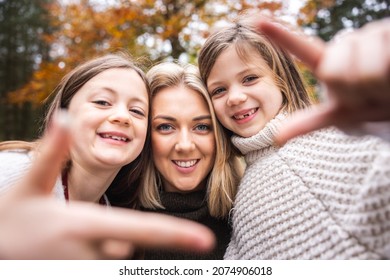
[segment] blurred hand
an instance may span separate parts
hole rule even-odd
[[[266,18],[258,20],[258,28],[278,45],[290,52],[306,64],[320,81],[325,89],[324,102],[306,110],[296,112],[287,122],[276,138],[277,143],[283,144],[289,139],[302,134],[331,125],[335,125],[344,128],[360,126],[365,121],[379,122],[378,121],[390,121],[390,18],[370,23],[358,30],[340,36],[335,41],[326,44],[318,38],[310,38],[306,36],[295,34]]]
[[[40,151],[29,172],[21,181],[8,192],[0,198],[0,259],[102,259],[121,258],[129,256],[135,246],[152,247],[170,247],[188,249],[198,251],[206,251],[212,248],[214,241],[214,237],[210,230],[203,226],[192,222],[164,215],[148,213],[143,213],[133,210],[117,209],[113,208],[109,209],[92,203],[76,202],[66,205],[52,198],[51,191],[67,157],[70,143],[70,139],[65,122],[57,121],[53,125],[43,140]]]

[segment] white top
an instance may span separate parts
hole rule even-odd
[[[25,150],[6,150],[0,152],[0,196],[5,192],[17,182],[29,169],[31,165],[33,158],[33,153]],[[62,182],[61,176],[59,176],[56,181],[55,185],[53,189],[53,195],[59,200],[65,202],[64,189]],[[104,194],[106,205],[111,205],[106,195]]]

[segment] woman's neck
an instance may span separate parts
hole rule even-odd
[[[115,170],[102,170],[86,169],[81,166],[76,164],[72,164],[70,171],[68,173],[68,190],[69,200],[74,200],[90,202],[98,202],[110,185],[119,171],[119,169]]]

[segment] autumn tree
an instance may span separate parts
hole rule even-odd
[[[44,34],[43,38],[50,47],[50,57],[43,59],[29,81],[8,94],[8,101],[17,104],[29,102],[38,106],[47,98],[63,75],[80,63],[92,57],[121,49],[127,49],[136,58],[145,57],[151,61],[146,67],[157,61],[179,59],[195,63],[197,53],[215,23],[228,20],[243,10],[254,7],[273,12],[280,16],[286,12],[285,1],[279,0],[270,1],[234,0],[216,0],[212,1],[198,0],[191,1],[179,0],[159,0],[155,1],[147,0],[119,0],[106,2],[100,1],[101,5],[96,5],[96,1],[80,0],[71,2],[61,1],[52,1],[46,6],[50,15],[50,26],[53,32]]]
[[[37,125],[34,121],[36,116],[35,111],[30,102],[24,100],[18,104],[8,102],[8,93],[16,89],[24,84],[31,78],[32,74],[39,66],[40,61],[46,60],[48,57],[49,46],[41,39],[41,34],[50,32],[47,17],[47,11],[43,8],[47,1],[43,0],[30,1],[26,0],[2,0],[0,3],[0,107],[0,140],[21,138],[23,139],[30,138],[37,129]]]

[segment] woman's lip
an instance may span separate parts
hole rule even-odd
[[[181,173],[188,174],[192,172],[196,169],[197,165],[198,164],[200,160],[198,158],[195,163],[192,166],[188,167],[179,166],[177,163],[178,161],[183,162],[194,161],[192,160],[172,160],[172,162],[176,169]]]

